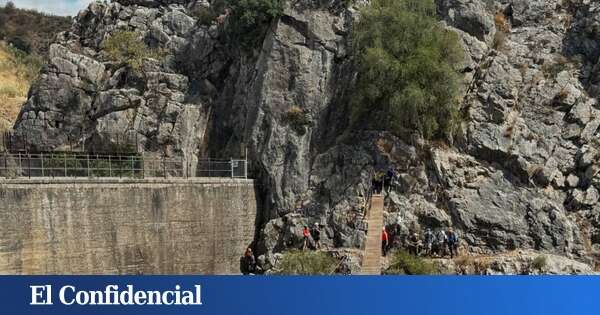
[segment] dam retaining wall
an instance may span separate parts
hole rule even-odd
[[[65,179],[0,180],[0,274],[239,274],[239,258],[254,239],[257,214],[257,204],[253,180],[221,179]]]

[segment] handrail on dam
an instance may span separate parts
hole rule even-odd
[[[202,159],[194,162],[188,161],[181,157],[156,157],[137,154],[125,155],[107,155],[72,153],[0,153],[0,177],[12,178],[53,177],[61,177],[98,178],[102,177],[113,178],[166,178],[170,177],[181,178],[205,177],[238,178],[247,178],[247,159]]]

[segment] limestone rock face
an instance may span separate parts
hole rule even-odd
[[[462,133],[450,146],[427,143],[415,136],[409,142],[384,132],[345,132],[348,124],[348,100],[355,76],[350,46],[353,25],[365,0],[347,8],[341,1],[317,2],[305,0],[287,1],[283,16],[271,24],[264,38],[250,51],[243,51],[225,35],[225,25],[201,23],[191,10],[196,1],[122,0],[108,4],[94,3],[80,13],[71,31],[61,35],[51,50],[51,61],[33,87],[14,129],[27,135],[28,146],[43,150],[59,149],[67,144],[106,149],[115,144],[114,133],[138,137],[139,149],[152,153],[183,156],[192,169],[198,158],[242,156],[246,150],[252,163],[251,174],[258,180],[263,202],[258,248],[268,258],[288,247],[298,246],[301,225],[319,223],[326,225],[322,242],[330,247],[362,248],[365,238],[365,201],[373,172],[393,168],[398,172],[393,190],[386,195],[386,224],[398,228],[397,242],[400,247],[409,232],[453,226],[470,253],[493,255],[517,249],[529,249],[567,257],[592,265],[600,254],[600,184],[599,145],[600,107],[597,100],[600,90],[600,5],[592,1],[527,0],[511,1],[462,0],[438,1],[438,12],[446,26],[460,34],[466,54],[462,72],[465,78]],[[145,60],[140,74],[110,62],[101,48],[104,41],[117,30],[135,30],[149,46],[162,48],[165,58]],[[301,111],[311,123],[296,127],[287,117],[292,109]]]
[[[545,254],[533,251],[516,251],[494,256],[482,256],[478,257],[466,256],[453,261],[452,260],[442,259],[435,261],[436,265],[445,273],[449,274],[468,275],[528,275],[551,274],[549,275],[582,274],[591,275],[596,273],[586,264],[557,255]]]

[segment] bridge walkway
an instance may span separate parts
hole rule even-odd
[[[371,198],[368,221],[368,227],[366,244],[362,263],[361,274],[366,275],[381,275],[381,260],[382,256],[381,245],[381,233],[384,224],[383,221],[384,199],[384,195],[373,195]]]

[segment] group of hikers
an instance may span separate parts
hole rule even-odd
[[[434,233],[430,228],[426,229],[422,240],[418,232],[410,234],[405,240],[404,243],[410,253],[416,256],[421,256],[438,257],[442,258],[448,255],[452,258],[458,254],[459,239],[456,233],[451,227],[446,230],[442,229]],[[385,257],[395,241],[401,242],[394,236],[399,234],[395,230],[391,237],[386,227],[383,228],[381,236],[382,245],[382,252]]]
[[[315,223],[314,227],[310,230],[309,227],[305,225],[303,229],[303,245],[302,250],[306,250],[307,248],[311,248],[317,250],[321,249],[320,238],[321,240],[321,232],[319,223]],[[312,238],[312,243],[311,241]]]
[[[459,244],[459,240],[455,231],[451,227],[445,230],[441,229],[435,232],[429,228],[423,233],[423,239],[417,232],[410,234],[403,242],[396,236],[400,234],[396,231],[398,224],[391,226],[390,232],[386,227],[383,227],[381,235],[381,247],[383,256],[385,256],[395,243],[403,243],[408,252],[416,256],[423,256],[443,258],[449,254],[452,259],[456,256]],[[321,227],[317,222],[312,229],[304,225],[303,232],[303,250],[310,248],[316,250],[321,249],[320,239],[321,237]],[[255,274],[260,271],[257,265],[252,248],[248,248],[240,260],[240,267],[242,274],[246,275],[251,274]]]
[[[388,190],[396,184],[397,178],[397,173],[392,167],[385,172],[377,172],[373,175],[372,184],[373,194],[381,194],[384,189]]]
[[[383,256],[386,256],[389,250],[393,247],[400,248],[405,247],[410,254],[417,256],[425,256],[442,258],[448,256],[454,258],[458,253],[459,241],[458,236],[452,228],[440,229],[434,232],[431,228],[427,228],[421,236],[419,232],[408,233],[408,235],[401,233],[400,226],[400,216],[399,221],[388,228],[383,227],[381,235],[381,247]],[[384,190],[388,191],[397,184],[398,178],[398,174],[394,169],[390,168],[385,172],[376,172],[373,177],[372,182],[373,194],[381,194]],[[316,222],[312,228],[305,224],[302,229],[302,250],[310,249],[315,250],[321,250],[321,230],[322,226]],[[240,260],[240,268],[243,274],[256,274],[260,271],[252,250],[248,248]]]

